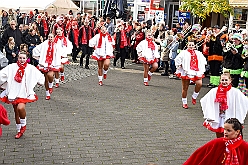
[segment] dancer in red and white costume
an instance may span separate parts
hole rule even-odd
[[[17,63],[14,63],[7,66],[0,71],[0,83],[5,90],[1,93],[0,98],[1,101],[13,105],[15,116],[17,132],[18,132],[14,138],[18,139],[22,136],[26,129],[26,112],[25,107],[27,102],[28,103],[33,102],[38,100],[38,98],[33,89],[34,89],[35,85],[38,84],[43,85],[45,81],[45,78],[43,74],[34,66],[26,62],[27,58],[27,54],[25,52],[21,52],[18,56],[18,60]]]
[[[98,75],[99,85],[101,86],[103,85],[102,81],[103,77],[105,79],[107,78],[107,74],[110,63],[110,59],[113,58],[114,58],[113,51],[114,41],[110,35],[108,34],[105,26],[102,26],[101,29],[100,33],[95,35],[92,39],[89,40],[89,45],[90,47],[94,47],[95,49],[92,56],[93,59],[97,60],[98,64]]]
[[[33,49],[33,57],[38,60],[39,60],[39,65],[38,63],[37,68],[43,72],[45,76],[45,80],[46,96],[46,100],[48,100],[50,99],[50,95],[53,91],[54,72],[59,72],[61,67],[61,56],[57,53],[60,48],[54,41],[54,36],[52,33],[48,35],[48,40],[44,41],[44,42],[37,46]]]
[[[225,136],[222,138],[217,138],[213,140],[212,140],[199,148],[193,153],[183,165],[248,165],[248,161],[247,157],[248,153],[248,144],[247,142],[243,140],[242,125],[236,118],[228,118],[224,125],[224,131]]]
[[[192,96],[192,104],[195,105],[196,103],[196,99],[202,86],[202,78],[204,77],[205,67],[206,63],[207,65],[206,59],[203,54],[199,51],[195,50],[195,41],[191,39],[188,43],[187,48],[188,46],[187,50],[183,50],[180,54],[179,53],[175,59],[175,64],[177,68],[176,73],[175,73],[177,77],[181,78],[182,82],[182,98],[183,108],[188,109],[187,100],[187,93],[189,85],[191,80],[195,82],[195,87],[194,92]]]
[[[60,48],[58,48],[57,54],[61,56],[61,60],[60,77],[61,81],[64,81],[65,77],[64,72],[64,64],[69,64],[69,61],[67,55],[72,53],[72,51],[73,47],[71,42],[70,42],[68,38],[63,35],[63,29],[59,27],[56,31],[57,35],[55,36],[54,41]],[[58,88],[59,86],[59,72],[57,71],[55,71],[55,87]]]
[[[221,75],[220,84],[218,87],[212,89],[200,100],[205,121],[204,120],[203,126],[210,130],[211,131],[215,132],[217,138],[222,137],[224,136],[223,131],[224,133],[224,123],[226,119],[231,118],[237,118],[243,125],[248,109],[248,99],[239,89],[232,87],[231,83],[232,81],[231,77],[229,72],[226,73],[226,72]]]
[[[150,81],[153,73],[158,67],[158,63],[157,62],[160,57],[159,53],[158,52],[158,47],[156,43],[153,40],[152,32],[149,30],[147,30],[146,33],[146,39],[142,41],[138,44],[136,48],[138,55],[138,59],[143,62],[144,72],[144,85],[147,86],[148,86],[148,81]],[[150,71],[149,68],[150,64],[151,66]]]

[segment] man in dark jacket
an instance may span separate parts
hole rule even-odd
[[[16,29],[16,24],[14,20],[13,19],[10,23],[10,27],[7,28],[4,32],[2,38],[2,44],[5,45],[7,44],[9,37],[13,37],[15,40],[15,42],[18,48],[19,48],[19,47],[23,42],[23,36],[21,31],[17,28]]]

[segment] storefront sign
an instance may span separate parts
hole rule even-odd
[[[183,12],[179,11],[178,16],[178,21],[181,26],[183,25],[186,19],[190,19],[190,12]]]

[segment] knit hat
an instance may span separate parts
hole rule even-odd
[[[63,17],[61,16],[56,18],[56,22],[63,21]]]
[[[8,118],[7,112],[5,108],[0,104],[0,137],[2,135],[2,131],[1,124],[5,125],[9,125],[10,124],[10,120]]]
[[[201,25],[199,24],[194,24],[192,27],[191,31],[195,31],[193,30],[200,31],[201,29]]]
[[[239,33],[235,33],[235,35],[234,33],[232,37],[231,35],[231,39],[237,39],[242,42],[243,40],[243,38],[241,34]]]

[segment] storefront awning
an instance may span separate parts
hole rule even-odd
[[[229,4],[234,7],[247,8],[248,8],[248,0],[229,0]]]

